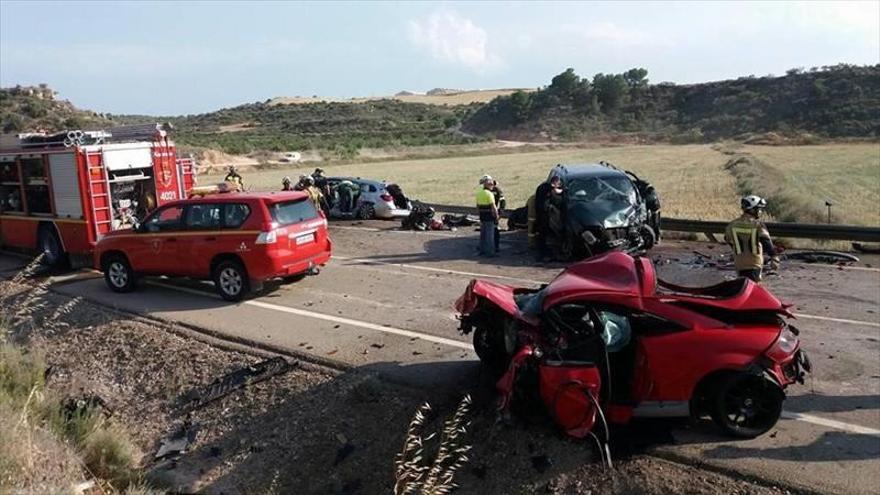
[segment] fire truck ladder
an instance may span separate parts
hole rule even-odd
[[[89,197],[92,209],[92,222],[95,230],[96,240],[100,239],[104,234],[110,232],[112,223],[112,215],[109,178],[103,163],[95,167],[91,162],[90,156],[88,151],[84,151],[88,178],[88,189]],[[106,218],[102,218],[104,212],[106,212]]]

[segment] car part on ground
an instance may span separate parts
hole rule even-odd
[[[298,362],[291,363],[281,357],[274,357],[233,371],[219,378],[207,385],[194,389],[187,393],[183,399],[185,408],[189,410],[197,409],[234,391],[249,385],[260,382],[277,375],[285,373],[298,366]]]
[[[433,218],[435,214],[435,209],[417,200],[412,202],[412,207],[408,216],[401,220],[401,229],[406,230],[412,230],[423,231],[430,230]]]
[[[172,457],[176,457],[187,452],[188,447],[195,441],[200,429],[198,425],[193,425],[192,421],[188,418],[185,422],[163,441],[154,457],[154,460],[161,460]]]
[[[708,287],[682,287],[657,279],[651,261],[614,251],[567,267],[549,284],[537,289],[520,288],[474,279],[456,303],[463,334],[474,333],[474,347],[483,365],[500,378],[497,385],[503,412],[516,400],[541,401],[567,434],[581,438],[589,434],[598,417],[612,423],[626,423],[633,417],[678,417],[710,415],[729,435],[750,438],[764,433],[777,422],[788,384],[801,383],[811,367],[799,344],[798,331],[784,320],[792,316],[787,307],[764,287],[743,277]],[[546,366],[563,368],[547,372]]]
[[[802,251],[800,252],[786,252],[783,257],[790,260],[800,260],[809,263],[824,263],[828,264],[849,263],[855,263],[859,262],[859,258],[854,255],[846,253],[834,251]]]

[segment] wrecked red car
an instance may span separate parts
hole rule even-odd
[[[742,278],[703,288],[680,287],[657,279],[651,260],[614,252],[569,266],[550,283],[538,289],[517,288],[475,279],[456,303],[463,334],[473,333],[474,347],[482,363],[501,376],[497,383],[502,411],[523,396],[541,400],[549,413],[570,436],[585,437],[599,420],[608,431],[608,423],[625,423],[634,417],[710,416],[729,435],[746,438],[757,437],[772,428],[779,418],[787,386],[803,380],[811,365],[799,345],[798,330],[786,321],[794,316],[765,287]]]

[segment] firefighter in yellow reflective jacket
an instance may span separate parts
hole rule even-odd
[[[748,278],[760,283],[765,254],[771,257],[770,267],[775,268],[778,264],[775,249],[765,225],[760,219],[760,214],[767,206],[766,200],[754,195],[744,197],[741,201],[742,215],[727,225],[725,233],[725,241],[733,247],[735,268],[739,276]]]
[[[480,223],[480,238],[479,253],[481,256],[494,257],[499,256],[495,244],[495,237],[499,214],[495,196],[492,191],[495,185],[493,179],[489,178],[486,180],[481,180],[481,185],[476,194],[476,204],[479,211]]]

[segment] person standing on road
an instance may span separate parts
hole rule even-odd
[[[499,215],[497,206],[495,196],[492,192],[494,185],[494,181],[486,179],[476,193],[476,204],[479,211],[480,221],[480,238],[479,255],[484,256],[493,257],[498,255],[495,246],[495,237]]]
[[[506,208],[506,199],[503,192],[496,181],[490,175],[484,175],[480,180],[480,185],[484,185],[489,180],[492,184],[491,191],[494,197],[497,210],[500,218]],[[500,252],[500,226],[498,221],[496,225],[494,237],[495,253]]]
[[[725,231],[725,240],[734,250],[734,263],[738,276],[748,278],[756,282],[761,282],[765,253],[771,257],[770,266],[774,270],[778,265],[779,260],[776,256],[776,252],[768,231],[765,225],[760,219],[760,213],[768,207],[766,200],[754,195],[749,195],[741,199],[742,215],[728,224]]]

